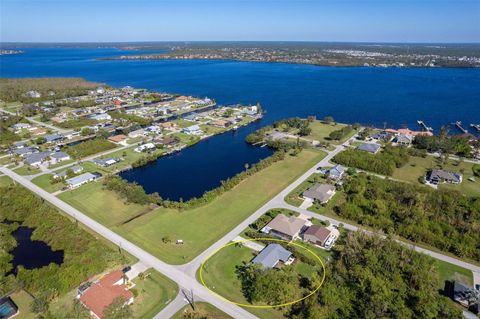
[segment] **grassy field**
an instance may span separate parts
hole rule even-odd
[[[102,159],[109,158],[120,158],[123,160],[118,163],[108,167],[107,170],[111,171],[115,171],[132,165],[136,161],[142,157],[147,155],[147,153],[139,153],[134,151],[135,146],[133,146],[104,156],[98,157]],[[161,155],[165,153],[165,150],[157,150],[153,153]]]
[[[113,227],[142,212],[149,209],[146,205],[145,207],[135,204],[125,204],[122,200],[118,198],[117,194],[111,191],[103,190],[101,182],[92,182],[71,191],[61,193],[58,197],[101,223],[109,227]]]
[[[176,210],[160,208],[115,229],[117,232],[136,243],[165,261],[174,264],[183,264],[193,258],[250,215],[267,201],[293,181],[305,171],[324,157],[326,153],[310,150],[305,150],[296,157],[287,156],[283,161],[278,162],[248,178],[228,192],[223,194],[211,203],[198,208],[180,212]],[[80,209],[91,216],[108,225],[112,225],[111,217],[105,215],[105,211],[112,212],[110,208],[106,210],[96,209],[94,215],[89,205]],[[79,199],[74,194],[69,201],[76,207],[85,206],[83,200],[91,200],[87,190],[81,192],[85,194]],[[184,240],[184,244],[165,243],[161,240],[166,236],[170,237],[174,242],[178,239]],[[113,202],[104,206],[118,205]]]
[[[392,177],[398,179],[420,184],[419,178],[426,175],[427,171],[433,168],[440,168],[440,160],[437,158],[432,156],[428,156],[424,158],[411,156],[409,162],[401,168],[396,168]],[[466,162],[460,162],[452,160],[448,160],[444,166],[443,164],[443,169],[462,173],[463,175],[463,180],[460,185],[450,184],[441,184],[439,188],[445,188],[457,190],[467,195],[475,196],[480,196],[480,178],[477,178],[475,182],[467,180],[473,175],[472,168],[473,164]]]
[[[140,319],[148,319],[152,318],[162,310],[171,301],[175,298],[178,293],[178,287],[175,282],[172,281],[153,269],[150,269],[144,272],[149,275],[142,279],[138,278],[134,279],[135,286],[132,290],[136,295],[135,300],[132,306],[132,310],[135,318]]]
[[[7,176],[0,176],[0,187],[2,187],[7,186],[12,184],[14,182]]]
[[[24,176],[36,174],[41,172],[39,169],[32,167],[28,165],[23,165],[23,166],[14,170],[17,174]]]
[[[231,245],[221,250],[213,256],[205,263],[202,275],[208,288],[229,300],[241,303],[248,304],[241,291],[241,283],[235,272],[235,266],[239,265],[243,262],[249,262],[254,256],[253,251],[247,247]],[[260,308],[246,308],[246,310],[263,319],[279,319],[284,318],[282,312],[271,308],[262,309]]]
[[[231,319],[231,317],[210,304],[203,302],[198,302],[194,304],[196,308],[194,312],[189,305],[186,306],[174,315],[172,319],[200,318],[217,319]],[[196,317],[187,317],[187,315],[196,315]]]
[[[19,319],[32,319],[36,318],[36,314],[31,312],[30,309],[30,303],[32,302],[33,298],[27,293],[23,290],[19,290],[21,291],[16,292],[10,296],[11,298],[18,307],[19,311],[19,314],[14,318]]]
[[[63,188],[66,184],[60,181],[56,183],[51,183],[52,174],[45,174],[37,177],[32,180],[33,183],[45,190],[51,193],[55,192]]]
[[[330,133],[338,130],[342,128],[348,126],[344,124],[326,124],[320,121],[314,121],[309,125],[312,130],[310,135],[305,137],[307,138],[320,141],[322,143],[340,144],[344,142],[356,133],[355,129],[349,134],[340,140],[336,141],[327,139]]]

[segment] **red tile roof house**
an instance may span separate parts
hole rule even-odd
[[[77,297],[81,302],[90,312],[93,317],[100,319],[104,319],[104,311],[117,297],[122,297],[126,300],[125,305],[129,305],[133,303],[134,298],[133,294],[124,283],[123,278],[124,274],[121,270],[117,270],[106,275],[102,278],[95,282],[86,290]]]

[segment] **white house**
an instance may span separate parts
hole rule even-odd
[[[102,121],[111,120],[112,118],[109,114],[105,113],[94,113],[96,114],[89,115],[88,118],[94,120],[98,121]]]
[[[203,133],[203,132],[199,126],[200,125],[191,125],[193,126],[186,127],[182,129],[182,132],[189,135],[202,135]]]
[[[153,143],[145,143],[147,144],[143,144],[135,148],[134,151],[140,153],[142,152],[155,150],[156,147],[155,146]]]

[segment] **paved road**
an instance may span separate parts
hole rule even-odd
[[[165,263],[107,228],[56,197],[50,194],[21,176],[4,167],[0,167],[0,171],[14,180],[63,211],[86,226],[129,253],[136,257],[145,264],[152,267],[166,276],[188,291],[192,290],[199,299],[206,301],[233,317],[239,319],[255,319],[258,318],[242,308],[213,296],[208,290],[196,281],[195,277],[191,277],[184,273],[179,268]],[[170,318],[168,317],[158,317],[161,318]]]
[[[303,182],[320,167],[331,166],[330,160],[350,142],[346,141],[343,145],[339,145],[318,163],[307,171],[301,176],[232,230],[190,262],[179,266],[168,265],[110,230],[59,199],[33,184],[25,178],[4,167],[0,167],[0,171],[18,182],[51,203],[104,237],[135,256],[145,264],[152,267],[177,283],[180,288],[180,294],[154,318],[159,319],[169,318],[186,305],[184,291],[189,292],[193,290],[196,300],[208,302],[237,319],[248,319],[257,317],[242,308],[222,300],[210,294],[206,288],[196,281],[195,275],[202,262],[210,255],[218,249],[236,238],[247,226],[269,210],[276,208],[287,208],[324,221],[328,220],[332,224],[343,224],[345,229],[354,231],[358,230],[371,232],[356,226],[346,223],[287,204],[284,200],[286,196]],[[405,245],[409,246],[419,252],[427,254],[436,258],[480,273],[480,267],[472,264],[419,247],[400,242]]]

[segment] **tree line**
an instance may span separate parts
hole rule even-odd
[[[463,196],[459,191],[441,189],[437,190],[422,186],[405,183],[360,174],[347,180],[344,186],[347,201],[335,208],[336,213],[340,216],[358,223],[380,229],[388,234],[396,234],[414,242],[427,244],[460,257],[465,257],[480,261],[480,235],[480,198]]]
[[[353,167],[383,175],[390,176],[394,173],[395,168],[399,168],[405,165],[409,159],[409,150],[406,148],[387,145],[379,154],[372,154],[367,152],[356,150],[348,149],[337,154],[333,159],[333,161],[344,166]]]

